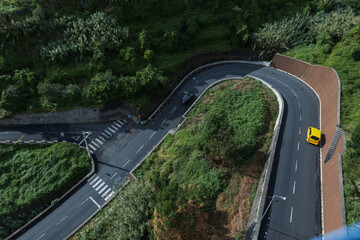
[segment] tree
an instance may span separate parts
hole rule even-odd
[[[94,76],[90,81],[90,83],[87,88],[85,93],[86,97],[92,101],[93,102],[99,104],[105,104],[110,102],[114,100],[120,95],[119,90],[120,92],[120,78],[117,77],[112,74],[111,70],[108,70],[104,73],[99,73]]]
[[[26,96],[22,95],[22,92],[19,85],[13,84],[15,85],[8,85],[6,89],[2,91],[2,94],[0,104],[1,108],[6,109],[4,110],[12,111],[17,112],[15,111],[20,111],[26,108],[26,104],[24,104],[24,100],[26,99]]]

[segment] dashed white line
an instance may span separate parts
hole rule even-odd
[[[290,88],[293,93],[296,97],[297,99],[298,97],[298,96],[292,88]]]
[[[91,199],[94,204],[99,208],[100,208],[100,206],[90,195],[89,199]]]
[[[299,128],[299,136],[301,133],[301,125]]]
[[[145,146],[143,145],[135,152],[137,153]]]
[[[300,114],[300,123],[302,120],[302,116]]]
[[[301,107],[300,102],[298,102],[298,106],[300,110]]]
[[[297,181],[294,181],[293,188],[293,194],[295,194],[296,182]]]
[[[67,218],[69,216],[66,216],[63,218],[58,222],[55,224],[58,225],[59,224]]]
[[[292,223],[293,213],[293,207],[291,207],[290,221],[290,223]]]
[[[124,168],[130,161],[129,159],[122,167]]]
[[[297,150],[298,152],[299,150],[299,143],[298,141]]]
[[[38,240],[45,236],[45,233],[43,234],[39,237],[35,240]]]
[[[117,175],[117,171],[113,176],[110,177],[110,180]]]
[[[175,107],[171,112],[171,114],[175,111],[177,107]]]
[[[151,139],[156,132],[157,131],[153,132],[150,136],[149,139]]]
[[[161,127],[167,120],[166,118],[161,124]]]
[[[295,169],[295,173],[297,171],[298,161],[299,160],[296,160]]]

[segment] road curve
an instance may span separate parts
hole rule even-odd
[[[76,230],[78,226],[91,216],[111,199],[112,191],[116,191],[126,179],[129,171],[133,169],[141,160],[167,133],[171,129],[177,126],[183,113],[188,109],[181,105],[180,100],[184,91],[192,91],[197,97],[209,85],[223,78],[251,75],[258,77],[271,84],[283,96],[285,108],[281,128],[268,195],[278,195],[285,196],[286,200],[275,199],[263,221],[259,239],[307,239],[320,234],[319,164],[319,148],[306,143],[305,138],[307,126],[319,127],[319,102],[314,92],[304,83],[289,75],[271,68],[245,63],[227,63],[208,67],[190,76],[177,90],[170,101],[153,121],[145,126],[134,125],[128,122],[123,124],[116,132],[114,128],[105,128],[104,133],[113,130],[114,132],[110,138],[103,142],[96,134],[87,137],[87,141],[98,146],[93,152],[97,166],[97,172],[87,183],[82,186],[60,206],[20,236],[13,236],[18,239],[64,239]],[[7,133],[7,139],[11,135],[14,139],[28,133],[24,128],[14,129],[8,129],[0,128]],[[41,134],[41,126],[37,136],[45,138],[49,135]],[[51,125],[51,129],[56,129],[57,125]],[[67,135],[66,131],[62,132]]]

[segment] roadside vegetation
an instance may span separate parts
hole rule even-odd
[[[283,16],[290,16],[306,8],[316,8],[316,4],[309,0],[277,1],[269,2],[264,0],[254,1],[219,0],[163,1],[148,0],[136,1],[119,1],[111,0],[97,1],[7,0],[0,3],[0,111],[2,117],[27,110],[42,112],[80,107],[104,106],[120,102],[129,105],[143,117],[157,107],[158,102],[165,97],[177,83],[173,76],[176,71],[184,67],[188,60],[197,55],[247,48],[251,47],[253,34],[266,22],[279,19]]]
[[[347,140],[346,153],[343,159],[343,168],[345,203],[347,224],[349,224],[360,221],[360,150],[359,146],[360,136],[360,38],[360,2],[348,1],[348,6],[345,1],[323,1],[331,4],[322,11],[318,11],[310,17],[307,13],[301,17],[297,15],[289,19],[267,24],[255,34],[258,37],[257,42],[260,49],[268,54],[272,54],[279,51],[287,55],[310,63],[333,67],[339,75],[341,82],[341,126],[346,132]]]
[[[51,146],[41,145],[0,145],[0,238],[4,238],[20,227],[48,206],[58,194],[64,193],[87,174],[91,171],[91,162],[86,153],[81,149],[69,143],[59,143]]]
[[[135,173],[141,180],[132,182],[122,191],[118,193],[113,202],[92,221],[75,235],[74,239],[119,239],[139,239],[145,236],[151,239],[203,239],[204,236],[217,238],[225,235],[232,238],[241,237],[246,226],[257,185],[266,157],[278,108],[275,95],[267,88],[259,82],[252,79],[232,80],[218,84],[207,91],[187,116],[188,120],[175,135],[168,135],[162,144],[152,153]],[[118,208],[133,208],[137,209],[126,214],[121,211],[114,211]],[[128,197],[136,188],[140,199]],[[143,195],[147,197],[143,202]]]

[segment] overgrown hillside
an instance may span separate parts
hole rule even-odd
[[[0,145],[0,239],[4,238],[22,226],[48,206],[56,197],[60,196],[90,172],[91,168],[91,162],[85,151],[69,143],[59,143],[51,146],[41,145],[29,145],[25,146],[15,145],[11,146],[7,145]]]
[[[178,0],[171,1],[149,0],[130,1],[126,0],[81,1],[25,0],[6,1],[0,2],[0,106],[3,116],[27,110],[38,111],[51,111],[55,109],[65,109],[82,106],[102,106],[112,103],[127,103],[144,114],[154,108],[160,99],[165,97],[176,84],[171,77],[174,71],[184,66],[191,57],[205,53],[218,52],[251,47],[253,34],[263,23],[279,19],[284,16],[290,16],[306,8],[311,9],[319,7],[317,2],[294,0],[290,1],[280,0],[275,1],[257,0],[238,1],[234,0],[192,0],[188,1]]]
[[[168,135],[164,141],[147,159],[135,173],[141,180],[133,182],[115,197],[114,201],[85,228],[75,235],[75,239],[139,239],[143,238],[158,239],[218,239],[225,236],[233,238],[242,237],[248,220],[252,201],[254,197],[259,177],[265,162],[275,120],[277,116],[277,103],[276,98],[272,91],[255,80],[248,79],[243,81],[237,80],[224,82],[213,87],[200,99],[195,108],[191,110],[183,127],[174,135]],[[140,197],[132,197],[135,190]]]

